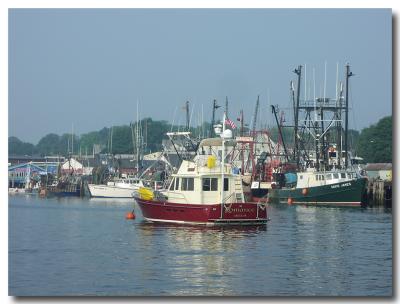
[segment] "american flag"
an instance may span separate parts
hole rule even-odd
[[[225,125],[227,125],[231,127],[233,129],[237,128],[236,127],[236,126],[233,121],[228,118],[226,118],[225,123]]]

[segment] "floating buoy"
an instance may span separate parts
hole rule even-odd
[[[135,215],[133,211],[131,212],[127,212],[126,215],[126,219],[130,220],[134,220],[135,219]]]
[[[308,189],[307,188],[303,188],[302,190],[302,194],[305,195],[309,194],[308,193]]]
[[[293,200],[290,196],[288,199],[288,203],[290,206],[293,202]]]

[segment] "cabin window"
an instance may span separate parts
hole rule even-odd
[[[203,178],[202,183],[202,190],[205,191],[210,191],[210,178]]]
[[[341,173],[341,178],[346,178],[346,174],[345,173]]]
[[[182,191],[193,191],[194,189],[194,178],[182,178]]]
[[[218,179],[216,178],[211,178],[211,191],[217,191],[218,189]]]
[[[320,176],[321,180],[324,180],[324,175],[322,175]]]
[[[327,180],[331,180],[332,178],[332,174],[327,174],[326,177]]]
[[[203,191],[217,191],[218,189],[218,179],[216,178],[203,178],[202,187]]]
[[[173,178],[169,188],[169,190],[174,190],[175,184],[175,179]]]
[[[179,178],[176,178],[175,181],[175,190],[179,190]]]
[[[229,191],[229,179],[228,178],[224,178],[224,191]]]
[[[334,179],[338,179],[339,178],[339,174],[338,173],[334,173],[333,175]]]
[[[303,175],[298,176],[301,178],[299,179],[303,179]]]

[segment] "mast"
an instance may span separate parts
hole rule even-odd
[[[186,111],[186,130],[189,131],[189,125],[190,121],[189,114],[189,101],[186,101],[185,109]]]
[[[221,169],[221,213],[221,219],[223,218],[224,200],[224,180],[225,152],[225,133],[224,135],[225,129],[226,113],[224,110],[223,118],[221,140],[222,138],[222,142]]]
[[[226,117],[230,117],[228,115],[228,98],[226,95],[225,106]]]
[[[217,101],[215,98],[213,101],[212,118],[210,129],[210,136],[208,137],[213,137],[214,131],[215,115],[215,110],[221,106],[219,106],[217,105]]]
[[[243,110],[240,110],[240,120],[241,124],[240,129],[240,136],[243,137],[244,131],[244,117]],[[241,151],[241,160],[242,164],[241,169],[241,174],[244,174],[244,144],[242,144]]]
[[[74,149],[73,145],[74,141],[74,127],[72,122],[72,127],[71,142],[71,148],[72,146],[71,150],[71,154],[73,155]]]
[[[256,103],[254,115],[253,119],[252,132],[253,137],[255,137],[255,134],[257,119],[259,107],[259,94],[256,102]]]
[[[139,171],[139,165],[140,159],[139,161],[140,147],[140,140],[139,135],[140,137],[139,130],[139,118],[138,105],[138,101],[137,104],[137,108],[136,131],[136,151],[137,167],[137,171],[136,173],[138,177]]]
[[[300,96],[301,75],[302,66],[303,65],[299,65],[297,69],[294,70],[294,73],[298,75],[297,86],[296,108],[295,111],[295,119],[294,138],[294,151],[293,156],[296,160],[296,164],[298,168],[299,164],[299,156],[298,149],[299,151],[298,142],[298,118],[299,114]]]
[[[293,111],[294,115],[293,118],[294,122],[293,120],[294,125],[296,125],[296,101],[294,85],[293,81],[291,81],[290,84],[291,97],[292,97]],[[294,136],[294,144],[293,155],[293,159],[296,159],[296,142],[297,136]]]
[[[349,102],[348,97],[349,87],[348,89],[349,83],[349,78],[354,75],[350,70],[350,66],[348,62],[345,67],[346,67],[346,98],[345,117],[345,167],[347,170],[348,166],[348,121],[348,114]]]
[[[338,99],[338,106],[339,108],[337,112],[338,118],[337,118],[340,122],[337,123],[337,144],[338,150],[337,148],[338,158],[338,167],[341,168],[342,168],[342,106],[343,90],[343,86],[341,82],[340,85],[340,91]]]
[[[110,143],[110,152],[112,155],[112,151],[113,137],[113,125],[111,128]]]

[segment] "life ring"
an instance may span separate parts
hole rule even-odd
[[[302,191],[302,193],[305,197],[308,193],[308,188],[303,188]]]

